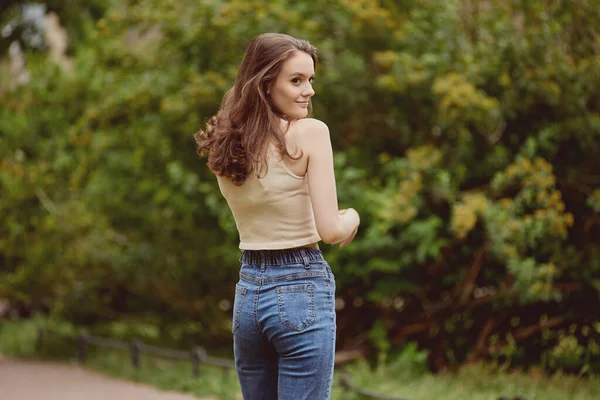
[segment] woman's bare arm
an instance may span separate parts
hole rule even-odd
[[[342,242],[349,243],[346,239],[355,234],[360,221],[359,215],[354,209],[338,210],[338,204],[334,171],[333,154],[329,130],[326,124],[316,119],[303,119],[298,127],[301,131],[299,136],[302,150],[308,158],[307,175],[310,193],[317,230],[322,240],[329,245]]]

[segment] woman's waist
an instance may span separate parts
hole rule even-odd
[[[294,231],[279,229],[273,229],[267,225],[262,227],[261,232],[257,229],[248,230],[238,225],[238,230],[240,238],[239,248],[242,250],[288,250],[298,248],[309,248],[318,249],[318,243],[321,239],[315,228],[303,230]]]
[[[325,262],[321,251],[318,247],[318,243],[314,242],[306,245],[291,248],[273,249],[244,249],[240,258],[240,262],[253,265],[272,265],[276,266],[293,265],[303,265],[308,269],[312,263],[316,263]]]

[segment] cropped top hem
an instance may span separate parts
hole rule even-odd
[[[238,247],[242,250],[277,250],[286,249],[304,246],[310,244],[321,241],[320,235],[313,235],[313,236],[300,240],[287,241],[275,242],[261,242],[263,243],[250,242],[250,243],[241,241]]]

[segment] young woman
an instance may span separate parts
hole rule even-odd
[[[208,166],[217,177],[219,187],[233,214],[240,237],[241,263],[240,278],[235,291],[232,327],[236,367],[244,400],[329,400],[334,364],[335,338],[335,281],[331,269],[323,258],[318,246],[320,240],[343,247],[351,242],[356,234],[360,220],[355,209],[338,210],[332,151],[328,128],[323,122],[308,117],[311,99],[315,92],[312,87],[317,59],[316,48],[306,41],[282,34],[267,33],[255,37],[249,45],[232,89],[225,94],[219,111],[195,137],[199,154],[208,154]]]

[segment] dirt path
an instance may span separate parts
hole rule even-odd
[[[123,381],[74,366],[35,361],[28,361],[0,357],[0,400],[200,400],[190,395],[173,392],[166,392],[147,385]]]

